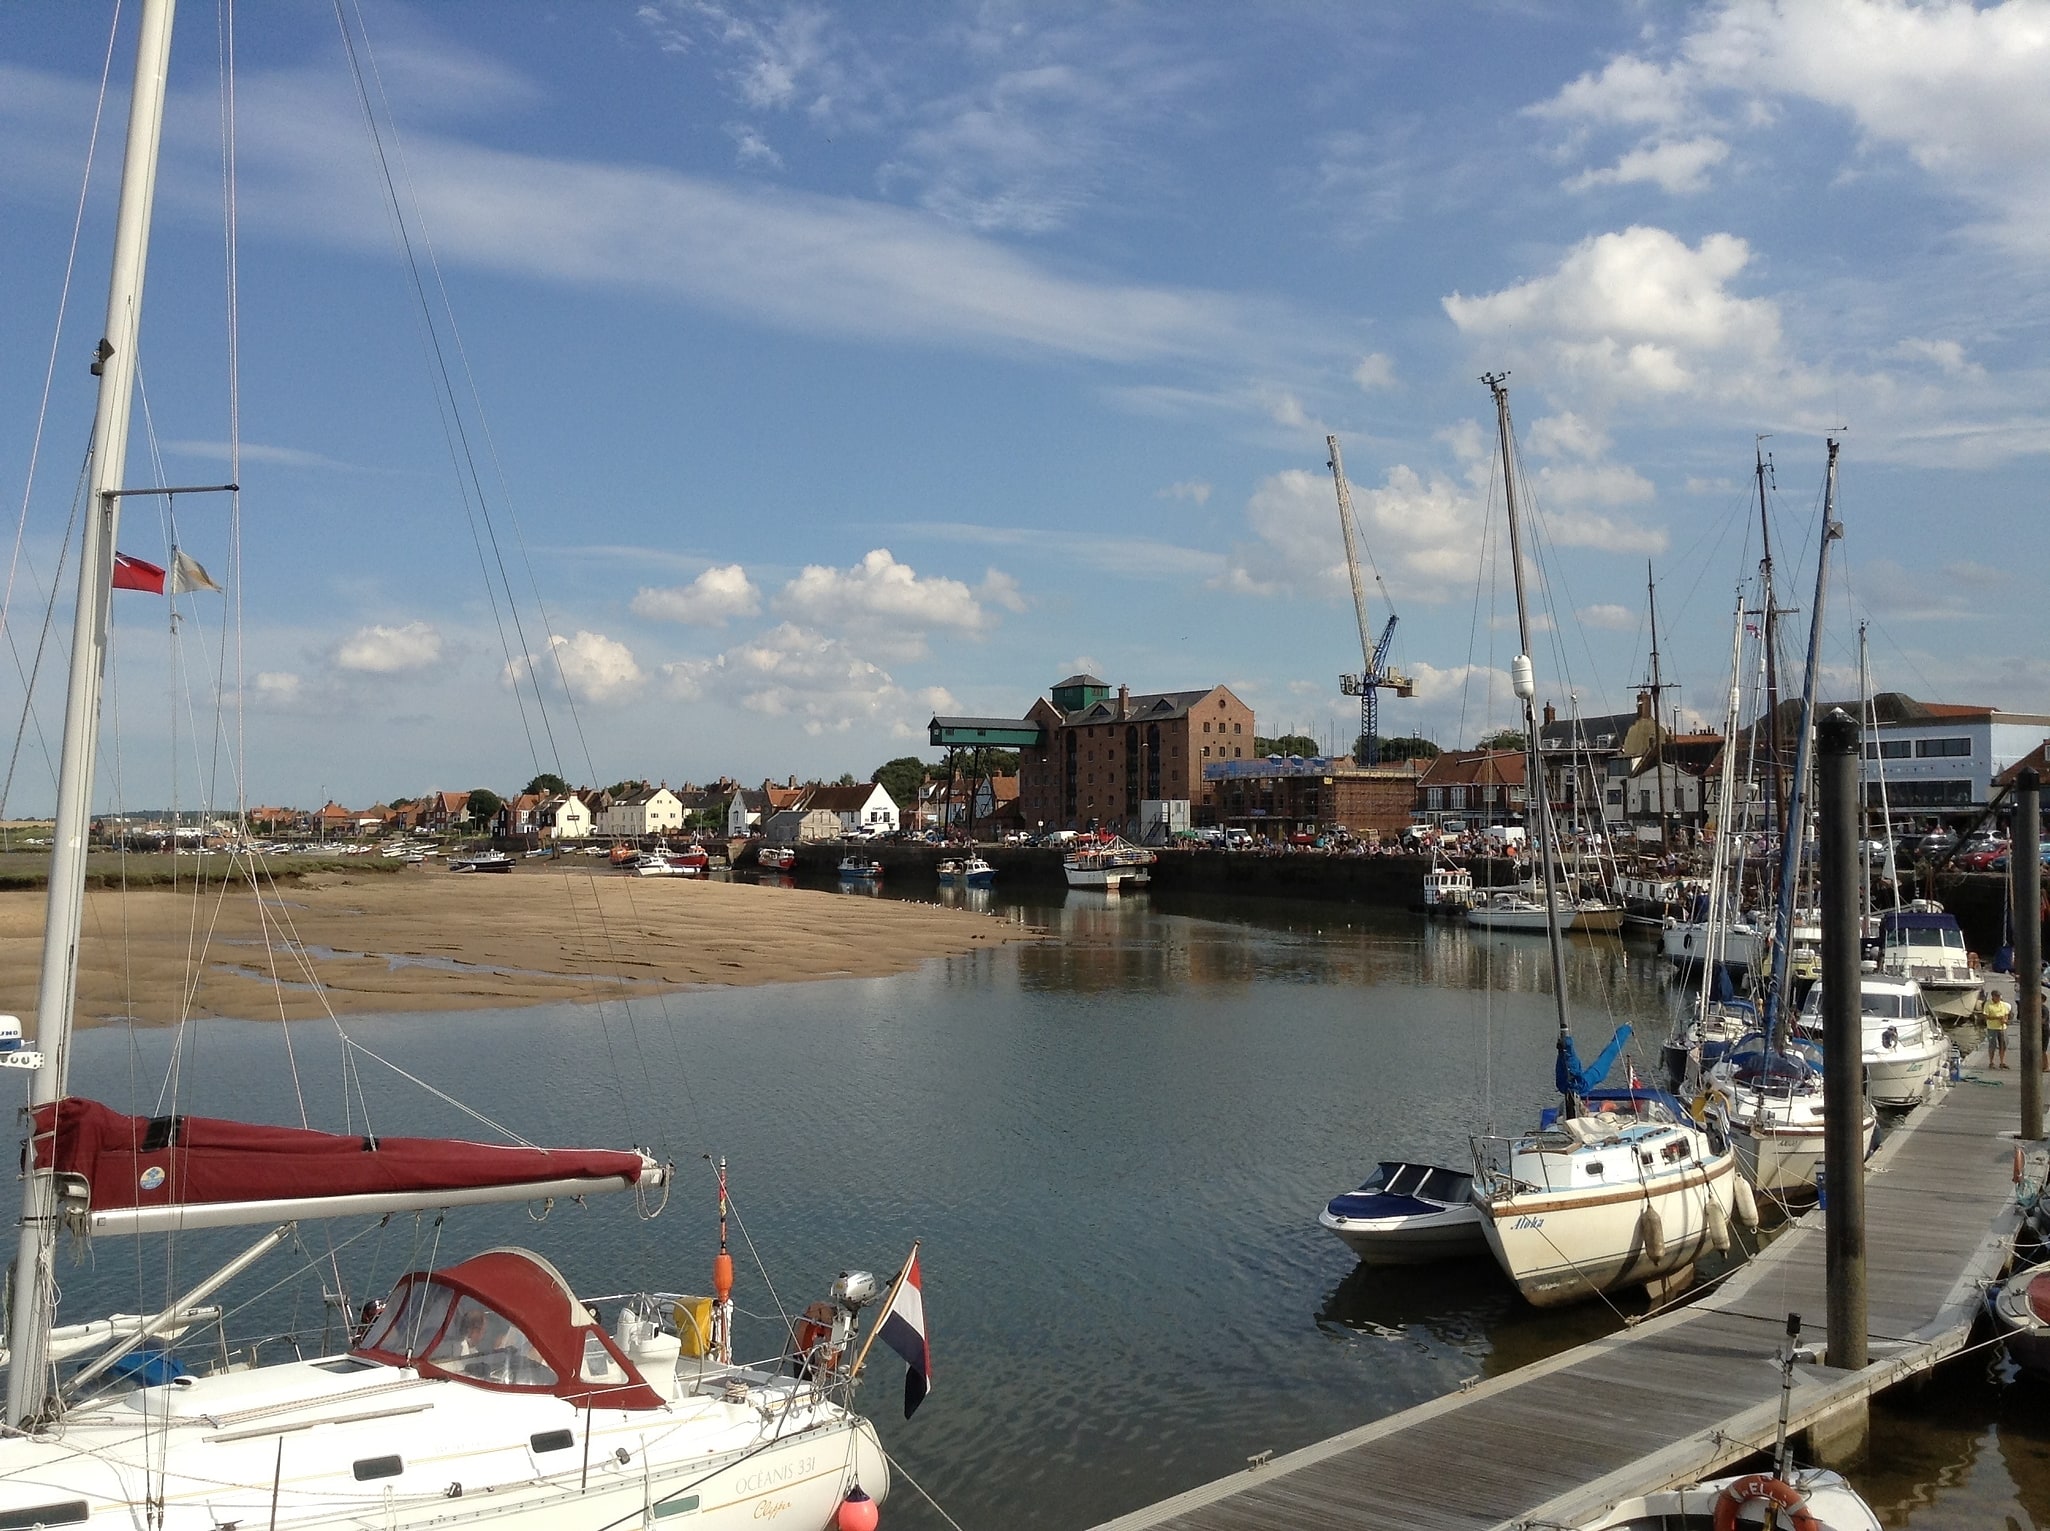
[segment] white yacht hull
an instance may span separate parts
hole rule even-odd
[[[1708,926],[1698,923],[1668,921],[1661,934],[1661,950],[1666,959],[1678,970],[1686,972],[1702,966],[1708,947]],[[1763,946],[1762,934],[1749,927],[1738,927],[1728,930],[1724,937],[1722,965],[1735,973],[1746,972],[1760,965]]]
[[[1864,1057],[1868,1098],[1876,1105],[1904,1108],[1921,1104],[1935,1091],[1949,1050],[1949,1042],[1939,1033],[1932,1039],[1902,1042],[1892,1049],[1867,1050]]]
[[[1542,1308],[1588,1299],[1608,1290],[1652,1283],[1682,1273],[1713,1248],[1708,1203],[1712,1197],[1728,1219],[1732,1206],[1735,1157],[1728,1153],[1646,1187],[1627,1183],[1581,1190],[1523,1192],[1482,1203],[1485,1236],[1500,1263],[1527,1301]],[[1656,1210],[1666,1247],[1655,1255],[1645,1241],[1647,1205]]]
[[[0,1524],[31,1524],[23,1515],[40,1513],[46,1524],[82,1523],[80,1505],[97,1522],[128,1525],[136,1506],[156,1501],[164,1531],[213,1531],[225,1524],[287,1528],[423,1528],[464,1522],[535,1531],[600,1531],[689,1513],[688,1525],[737,1531],[764,1523],[826,1531],[848,1489],[857,1484],[878,1502],[888,1493],[889,1470],[872,1428],[793,1379],[756,1372],[725,1374],[750,1379],[751,1402],[684,1387],[662,1409],[585,1411],[550,1395],[497,1393],[382,1366],[338,1378],[315,1362],[294,1362],[153,1388],[148,1426],[129,1395],[67,1417],[61,1436],[0,1440]]]
[[[1824,1155],[1824,1131],[1819,1110],[1813,1113],[1813,1120],[1791,1121],[1770,1107],[1761,1115],[1753,1104],[1747,1109],[1742,1101],[1728,1123],[1728,1132],[1736,1152],[1739,1171],[1762,1193],[1780,1202],[1810,1198],[1816,1194]],[[1863,1125],[1863,1152],[1870,1155],[1878,1128],[1876,1114],[1867,1108]]]

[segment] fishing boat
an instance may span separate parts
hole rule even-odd
[[[1405,1265],[1486,1254],[1488,1248],[1479,1210],[1472,1202],[1472,1173],[1423,1163],[1384,1161],[1356,1190],[1332,1198],[1318,1220],[1367,1265]]]
[[[1941,1085],[1952,1044],[1926,1006],[1916,982],[1883,972],[1867,971],[1860,973],[1861,1044],[1868,1098],[1876,1105],[1905,1109],[1922,1103]],[[1819,984],[1809,991],[1797,1024],[1803,1035],[1821,1038],[1823,991]]]
[[[947,886],[987,887],[992,885],[995,874],[994,867],[978,855],[971,855],[960,861],[948,860],[940,862],[936,869],[937,881]]]
[[[1879,918],[1881,971],[1916,982],[1931,1012],[1941,1021],[1958,1022],[1973,1015],[1984,979],[1973,964],[1957,918],[1932,902],[1919,900],[1903,908],[1882,912]]]
[[[1421,909],[1428,917],[1462,917],[1474,901],[1474,884],[1471,870],[1444,859],[1434,850],[1431,864],[1424,874],[1421,896]]]
[[[1125,886],[1142,886],[1150,883],[1151,869],[1158,857],[1152,850],[1130,844],[1118,836],[1100,834],[1079,840],[1063,856],[1063,870],[1068,887],[1114,892]]]
[[[840,881],[875,883],[883,878],[883,868],[881,863],[873,858],[849,854],[839,862],[837,874]]]
[[[640,1149],[554,1149],[250,1124],[180,1113],[136,1117],[69,1092],[89,821],[119,524],[151,208],[170,54],[172,0],[143,0],[119,205],[80,562],[37,1009],[41,1045],[14,1051],[33,1070],[7,1361],[7,1431],[0,1435],[0,1526],[144,1525],[177,1531],[260,1525],[286,1531],[467,1524],[590,1531],[689,1514],[689,1524],[739,1531],[766,1521],[824,1531],[851,1498],[881,1499],[890,1475],[872,1426],[851,1409],[857,1321],[883,1285],[856,1272],[835,1283],[794,1366],[787,1342],[760,1364],[734,1360],[732,1257],[725,1251],[726,1183],[720,1169],[720,1245],[709,1299],[659,1291],[583,1299],[542,1254],[503,1248],[410,1270],[330,1353],[296,1354],[296,1341],[263,1351],[176,1345],[212,1295],[274,1248],[295,1246],[301,1220],[368,1218],[486,1203],[536,1203],[632,1192],[651,1216],[670,1181],[669,1167]],[[237,1225],[267,1230],[247,1249],[153,1316],[57,1326],[59,1240],[115,1241],[99,1259],[144,1262],[131,1241]],[[869,1336],[917,1310],[916,1246]]]
[[[514,860],[508,853],[494,849],[487,849],[450,858],[448,865],[450,871],[458,873],[509,873],[514,869]]]
[[[655,851],[642,853],[627,865],[627,870],[640,877],[666,877],[703,878],[708,876],[710,857],[702,847],[691,846],[678,851]]]
[[[1675,1096],[1639,1085],[1603,1090],[1601,1084],[1627,1044],[1632,1028],[1620,1026],[1601,1055],[1583,1069],[1571,1033],[1559,902],[1548,899],[1546,932],[1558,1029],[1554,1078],[1561,1104],[1541,1117],[1538,1129],[1512,1138],[1475,1135],[1473,1196],[1489,1246],[1522,1295],[1536,1306],[1554,1306],[1637,1285],[1658,1295],[1683,1289],[1702,1254],[1729,1248],[1736,1177],[1735,1152],[1713,1124],[1697,1122]],[[1496,404],[1520,649],[1511,662],[1512,687],[1523,711],[1524,734],[1533,752],[1526,779],[1538,784],[1546,780],[1535,750],[1539,736],[1534,668],[1507,391],[1499,374],[1485,378]],[[1556,835],[1547,791],[1533,792],[1542,887],[1553,888]]]
[[[764,845],[757,850],[757,865],[765,870],[787,872],[795,870],[797,857],[795,847],[788,845]]]

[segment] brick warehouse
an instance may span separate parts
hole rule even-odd
[[[1057,684],[1027,712],[1025,722],[1038,725],[1038,742],[1019,749],[1019,811],[1027,828],[1082,828],[1094,823],[1131,832],[1137,825],[1141,802],[1188,800],[1194,823],[1216,822],[1204,764],[1254,758],[1255,713],[1226,687],[1138,695],[1089,675],[1075,675]]]
[[[1217,823],[1271,836],[1343,826],[1356,836],[1394,838],[1411,824],[1417,778],[1414,766],[1408,762],[1363,768],[1348,758],[1272,757],[1254,760],[1213,762],[1204,768]]]

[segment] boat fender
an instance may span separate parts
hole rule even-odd
[[[1759,1502],[1786,1512],[1782,1523],[1795,1531],[1823,1531],[1822,1523],[1806,1509],[1807,1499],[1794,1485],[1759,1472],[1736,1479],[1723,1488],[1716,1499],[1713,1515],[1713,1531],[1738,1531],[1738,1512],[1746,1503]]]
[[[850,1490],[836,1511],[834,1531],[875,1531],[879,1523],[879,1506],[857,1485]]]
[[[1729,1249],[1731,1241],[1727,1214],[1721,1202],[1711,1195],[1706,1206],[1706,1226],[1709,1243],[1718,1252],[1724,1252]]]
[[[1745,1227],[1755,1229],[1760,1221],[1756,1200],[1751,1183],[1740,1173],[1733,1176],[1733,1205],[1739,1222]]]
[[[2013,1149],[2011,1174],[2013,1183],[2018,1184],[2022,1181],[2025,1169],[2025,1157],[2023,1149],[2018,1145]]]
[[[1655,1263],[1664,1261],[1666,1253],[1666,1243],[1662,1219],[1655,1206],[1648,1202],[1641,1213],[1639,1227],[1641,1242],[1645,1255]]]

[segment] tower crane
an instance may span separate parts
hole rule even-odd
[[[1414,679],[1387,667],[1387,656],[1398,619],[1392,608],[1377,640],[1372,636],[1357,543],[1356,522],[1337,436],[1327,436],[1330,469],[1336,486],[1339,516],[1364,662],[1363,672],[1339,676],[1341,694],[1360,697],[1364,758],[1362,764],[1373,765],[1379,763],[1378,692],[1384,687],[1403,699],[1414,695]]]

